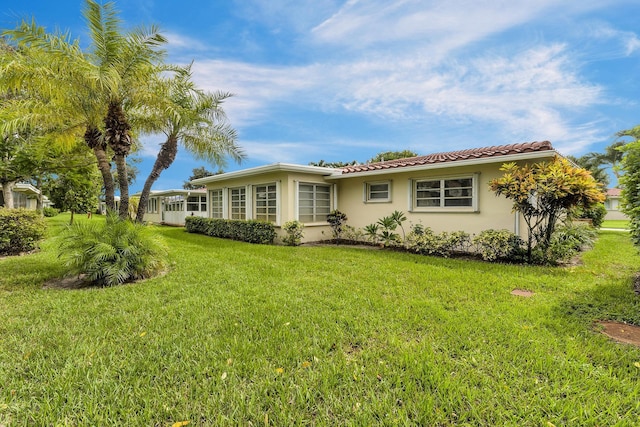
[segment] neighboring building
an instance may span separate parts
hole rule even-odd
[[[607,189],[606,195],[606,199],[604,203],[607,213],[604,219],[611,220],[625,220],[629,218],[621,210],[621,189],[617,188]]]
[[[314,241],[332,238],[326,218],[331,210],[338,209],[348,216],[347,224],[361,229],[396,210],[405,212],[408,225],[420,223],[438,232],[463,230],[470,233],[478,233],[486,229],[508,229],[520,235],[525,232],[521,217],[511,211],[512,202],[503,197],[498,197],[489,189],[488,182],[503,175],[499,168],[506,162],[528,163],[551,160],[558,155],[549,142],[545,141],[464,150],[348,167],[337,169],[281,163],[272,164],[193,180],[193,184],[206,185],[208,198],[208,217],[216,218],[265,220],[280,226],[288,220],[297,220],[305,224],[304,241]]]
[[[186,216],[195,216],[208,217],[207,202],[207,193],[205,189],[188,190],[180,189],[173,189],[175,190],[151,191],[147,203],[145,217],[145,221],[162,224],[184,226]],[[140,196],[142,193],[137,193],[133,196]]]
[[[100,200],[99,203],[98,210],[99,208],[99,213],[106,216],[107,210],[106,202],[104,200]],[[114,196],[114,208],[115,212],[119,212],[120,201],[120,197],[118,196]]]
[[[14,203],[14,208],[22,208],[32,210],[37,210],[37,199],[40,194],[40,190],[28,183],[16,183],[12,190]],[[4,197],[2,193],[2,186],[0,183],[0,206],[5,206]],[[43,195],[43,206],[49,206],[50,204],[48,198]]]

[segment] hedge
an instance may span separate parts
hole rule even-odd
[[[0,208],[0,254],[5,255],[13,255],[33,250],[37,248],[37,244],[45,236],[46,225],[38,212],[22,209],[12,209]]]
[[[205,218],[192,216],[186,218],[185,223],[186,231],[193,233],[203,234],[214,237],[224,238],[252,243],[268,244],[273,243],[276,236],[276,232],[273,224],[261,221],[251,220],[232,220]]]

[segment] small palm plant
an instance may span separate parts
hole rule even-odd
[[[106,222],[78,222],[67,227],[60,237],[59,250],[59,256],[72,274],[83,275],[94,284],[100,286],[111,286],[140,279],[152,277],[163,271],[166,266],[166,256],[167,252],[165,244],[155,235],[150,227],[134,223],[129,220],[120,219],[114,212],[107,216]]]

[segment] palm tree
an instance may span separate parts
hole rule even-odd
[[[125,107],[135,107],[143,99],[148,99],[149,82],[157,75],[168,68],[161,65],[165,54],[159,47],[167,42],[154,25],[148,29],[141,27],[127,34],[123,34],[120,29],[120,23],[113,3],[99,4],[93,0],[87,0],[84,15],[89,27],[92,42],[89,60],[97,67],[99,80],[104,90],[104,94],[107,101],[107,112],[104,118],[105,139],[113,151],[118,175],[120,198],[119,217],[128,218],[129,203],[126,158],[132,150],[133,140],[131,132],[131,125],[126,113]]]
[[[147,118],[145,129],[149,131],[162,131],[166,136],[166,140],[162,144],[151,172],[146,180],[140,198],[136,220],[142,222],[151,188],[162,172],[172,164],[177,154],[179,143],[198,158],[208,161],[219,166],[225,166],[227,155],[239,163],[245,156],[236,143],[237,136],[235,131],[228,123],[221,103],[231,95],[223,92],[209,93],[197,89],[191,80],[189,68],[185,68],[171,79],[158,79],[155,84],[158,99],[165,99],[166,103],[152,110],[140,111],[140,115]]]
[[[14,120],[3,123],[2,132],[15,132],[28,127],[37,126],[50,135],[54,144],[68,148],[81,137],[97,159],[97,166],[102,176],[107,207],[114,210],[114,186],[107,147],[101,128],[101,121],[105,114],[103,90],[97,77],[96,68],[89,60],[79,46],[79,40],[71,41],[67,34],[56,33],[52,35],[32,21],[22,23],[14,30],[4,32],[18,47],[10,60],[4,61],[0,74],[4,85],[15,90],[24,90],[25,96],[11,105],[14,115]]]

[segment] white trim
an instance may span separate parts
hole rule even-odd
[[[249,184],[245,186],[245,220],[249,220],[254,219],[253,212],[253,184]]]
[[[293,181],[294,185],[294,193],[293,197],[294,203],[294,220],[299,221],[299,187],[300,183],[297,179]]]
[[[325,176],[341,173],[341,169],[328,168],[284,163],[276,163],[273,164],[235,171],[196,179],[190,182],[197,185],[202,185],[214,182],[243,177],[247,176],[279,171],[286,172],[300,172],[310,174],[321,175]]]
[[[223,219],[230,219],[230,215],[229,198],[229,189],[228,187],[224,187],[222,188],[223,192]]]
[[[414,178],[410,179],[410,195],[409,199],[410,207],[409,211],[419,213],[479,213],[479,173],[475,173],[437,176]],[[471,187],[472,192],[471,201],[471,206],[446,206],[422,207],[415,206],[416,202],[416,187],[419,182],[432,181],[440,181],[442,186],[443,181],[459,179],[468,179],[472,178]],[[444,194],[441,194],[441,204],[444,197]]]
[[[373,203],[371,204],[380,203],[388,203],[392,202],[392,180],[385,180],[381,181],[367,181],[363,182],[363,188],[364,192],[363,197],[363,202],[366,203]],[[381,199],[372,199],[368,196],[370,196],[370,185],[380,185],[385,183],[387,186],[387,198]]]
[[[280,195],[281,189],[281,180],[276,180],[275,184],[276,186],[276,226],[280,226],[281,224],[281,193]]]

